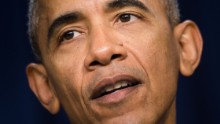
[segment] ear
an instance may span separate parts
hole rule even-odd
[[[200,61],[202,52],[203,44],[203,42],[201,34],[197,26],[194,22],[188,20],[176,26],[174,30],[176,39],[177,39],[179,45],[180,61],[180,70],[181,74],[185,76],[189,76],[193,74],[193,73],[197,67]]]
[[[27,66],[26,70],[27,78],[28,76],[29,85],[31,89],[37,97],[43,106],[49,111],[53,114],[55,114],[59,111],[60,105],[58,99],[53,91],[54,91],[51,85],[51,84],[48,79],[47,73],[43,65],[39,64],[36,64],[32,63]]]

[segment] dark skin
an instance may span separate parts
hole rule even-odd
[[[39,44],[40,50],[42,54],[42,64],[31,63],[27,68],[27,73],[30,86],[44,107],[54,114],[58,112],[60,105],[62,105],[72,123],[117,124],[123,123],[130,124],[175,124],[176,112],[175,106],[178,74],[180,73],[186,76],[190,76],[199,64],[202,48],[202,40],[200,32],[195,23],[191,21],[186,21],[172,27],[167,18],[162,4],[157,0],[152,1],[148,0],[131,1],[97,0],[65,0],[65,2],[58,0],[40,0],[40,16],[38,32]]]

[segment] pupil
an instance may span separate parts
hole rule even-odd
[[[127,15],[122,15],[120,18],[121,22],[126,22],[130,21],[130,17],[131,19],[130,15],[126,14]]]
[[[64,38],[65,40],[69,40],[73,38],[74,34],[74,32],[72,31],[68,31],[70,32],[65,33]]]

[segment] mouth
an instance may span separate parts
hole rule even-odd
[[[124,94],[124,96],[128,93],[132,91],[137,85],[141,84],[140,81],[130,76],[118,76],[111,78],[107,78],[101,81],[98,84],[95,88],[90,98],[93,100],[100,99],[116,99],[122,94]],[[121,94],[119,93],[122,92]],[[113,95],[114,94],[116,95]]]

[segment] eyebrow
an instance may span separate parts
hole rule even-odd
[[[114,0],[110,2],[109,2],[107,6],[107,9],[120,9],[126,7],[133,7],[138,8],[147,12],[149,12],[149,8],[142,2],[138,0]]]
[[[49,42],[55,30],[61,26],[67,24],[76,22],[80,20],[81,18],[82,20],[82,14],[79,12],[73,11],[75,12],[70,12],[60,16],[54,20],[49,28],[48,33],[48,40]]]

